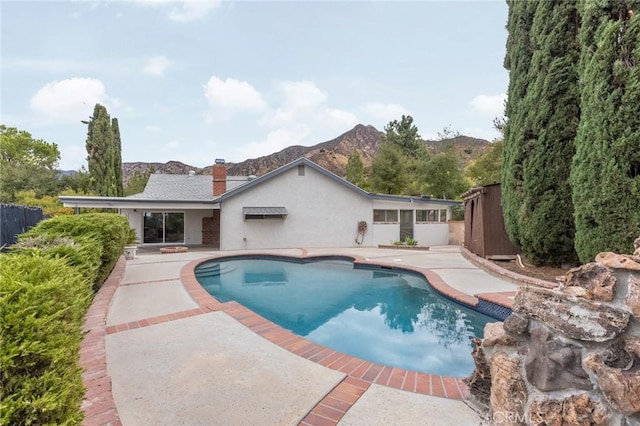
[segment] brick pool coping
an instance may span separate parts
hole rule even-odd
[[[111,388],[111,380],[106,366],[105,336],[111,334],[218,311],[223,311],[257,334],[286,350],[323,366],[345,373],[346,377],[306,414],[300,425],[336,424],[373,383],[415,393],[452,399],[464,399],[468,394],[468,388],[461,378],[429,374],[381,365],[350,356],[309,341],[277,325],[236,302],[221,303],[207,292],[195,279],[195,268],[206,261],[224,258],[255,256],[270,257],[263,252],[238,255],[221,255],[210,256],[189,262],[181,270],[180,279],[184,288],[198,306],[197,308],[106,327],[106,318],[111,301],[119,285],[150,284],[166,280],[149,281],[121,284],[126,264],[124,257],[120,258],[111,274],[98,293],[85,317],[84,329],[86,333],[80,352],[80,364],[84,368],[83,379],[86,391],[82,406],[84,425],[121,425]],[[478,298],[452,288],[436,273],[429,269],[408,265],[369,260],[357,255],[310,255],[306,249],[301,249],[302,255],[276,255],[271,257],[300,259],[345,258],[352,259],[354,264],[387,267],[414,272],[423,275],[438,293],[463,305],[474,308],[478,305]],[[484,299],[493,299],[506,305],[512,295],[505,293],[487,293],[480,295]]]
[[[79,362],[84,371],[82,376],[85,392],[81,407],[84,416],[83,425],[92,426],[103,425],[118,426],[122,425],[113,397],[110,377],[107,369],[105,345],[106,327],[106,318],[111,301],[123,277],[126,265],[125,257],[121,256],[107,279],[96,294],[91,305],[84,318],[83,330],[85,334],[79,354]]]
[[[524,286],[531,285],[552,289],[558,287],[559,283],[556,283],[519,274],[503,268],[498,265],[471,252],[466,248],[461,246],[460,251],[463,257],[486,272],[496,277],[504,280],[513,284]]]

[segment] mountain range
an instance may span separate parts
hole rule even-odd
[[[259,176],[284,165],[303,156],[338,175],[344,178],[347,161],[351,153],[356,150],[360,155],[365,167],[369,167],[373,159],[380,149],[383,133],[370,125],[357,124],[354,128],[331,140],[307,147],[298,145],[288,147],[276,153],[236,163],[227,163],[227,175],[239,175],[243,176],[254,175]],[[451,138],[434,141],[430,140],[424,141],[427,150],[433,153],[439,153],[448,149],[453,149],[459,160],[460,167],[464,168],[469,162],[483,154],[489,146],[490,142],[486,140],[465,136],[456,136]],[[150,171],[158,173],[173,174],[186,174],[190,171],[194,171],[198,174],[211,174],[211,166],[200,168],[191,166],[178,161],[170,161],[166,163],[131,162],[123,162],[123,178],[125,186],[132,176]],[[215,158],[211,158],[212,165]]]

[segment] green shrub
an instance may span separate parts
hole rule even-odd
[[[403,242],[404,245],[411,246],[416,246],[418,245],[418,241],[410,237],[406,237],[404,241]]]
[[[66,259],[52,257],[46,254],[33,252],[28,255],[8,254],[0,256],[0,358],[1,424],[79,424],[82,419],[80,405],[84,391],[78,355],[82,338],[81,323],[92,298],[91,281]]]
[[[64,258],[72,266],[76,267],[79,272],[82,273],[89,282],[95,283],[98,271],[101,265],[101,259],[102,247],[96,240],[89,237],[67,237],[53,236],[49,234],[43,234],[35,236],[29,236],[21,235],[17,243],[10,247],[10,252],[15,254],[32,255],[44,255],[56,258]]]
[[[95,240],[101,245],[101,266],[97,272],[94,285],[97,290],[106,279],[115,265],[130,237],[130,229],[127,219],[121,215],[110,213],[92,213],[87,214],[68,216],[58,216],[41,222],[22,236],[22,238],[35,237],[44,234],[54,237],[83,237]]]

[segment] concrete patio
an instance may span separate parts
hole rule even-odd
[[[187,253],[161,254],[156,250],[140,250],[136,259],[120,263],[96,298],[87,318],[87,335],[81,354],[87,394],[83,407],[86,415],[85,424],[164,425],[284,425],[307,424],[375,425],[474,425],[482,420],[461,398],[466,389],[459,380],[379,366],[323,348],[283,330],[234,302],[222,304],[204,293],[187,275],[198,260],[222,254],[204,249],[191,249]],[[479,293],[514,292],[516,286],[488,274],[461,256],[459,247],[439,246],[425,252],[366,248],[344,249],[304,249],[272,250],[267,253],[297,256],[336,254],[353,255],[365,260],[433,271],[453,290],[471,295]],[[244,252],[224,252],[228,255]]]

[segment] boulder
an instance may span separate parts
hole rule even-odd
[[[477,338],[473,338],[474,347],[472,354],[475,365],[475,369],[469,377],[464,380],[468,387],[470,393],[474,396],[483,404],[488,405],[489,403],[491,388],[491,380],[490,367],[482,347],[482,340]]]
[[[615,295],[615,291],[616,279],[611,269],[598,263],[589,263],[570,270],[565,277],[565,287],[572,287],[574,286],[584,288],[590,296],[586,296],[595,300],[608,302],[612,301]]]
[[[562,399],[555,399],[537,398],[533,400],[529,406],[527,418],[532,426],[563,426],[567,425],[584,426],[605,426],[610,424],[606,408],[600,403],[591,399],[587,394],[578,394]]]
[[[553,329],[573,339],[586,341],[603,342],[614,338],[622,333],[628,325],[630,313],[605,304],[581,298],[577,298],[565,295],[560,292],[542,288],[522,287],[514,299],[513,312],[525,317],[536,319]]]
[[[550,331],[545,327],[539,327],[532,330],[529,350],[525,358],[525,370],[528,381],[538,389],[547,392],[568,389],[592,390],[593,386],[588,375],[582,367],[582,355],[580,347],[562,342],[558,339],[554,339]]]
[[[505,418],[506,422],[500,425],[519,425],[523,424],[524,417],[524,407],[527,400],[527,390],[525,382],[520,373],[521,367],[521,361],[518,356],[512,357],[503,352],[496,352],[491,359],[490,371],[492,383],[491,387],[490,400],[491,411],[489,416],[496,418],[506,413],[510,414],[509,419]]]
[[[617,269],[622,269],[640,271],[640,260],[638,257],[619,254],[614,253],[610,252],[599,253],[596,257],[596,262],[610,268]]]
[[[529,322],[528,319],[517,314],[512,313],[504,320],[503,325],[504,330],[508,333],[518,335],[523,334],[527,331]]]
[[[484,330],[484,339],[482,344],[483,348],[487,348],[498,345],[507,346],[511,346],[515,345],[517,341],[515,337],[506,333],[501,322],[497,322],[495,323],[486,323]]]
[[[604,397],[615,410],[629,416],[639,414],[640,412],[640,368],[633,368],[633,364],[622,368],[618,368],[609,365],[603,360],[611,358],[611,352],[596,354],[591,354],[585,357],[584,365],[595,373],[598,385]],[[624,360],[620,361],[616,359],[616,363],[625,364]]]
[[[640,321],[640,279],[633,276],[630,276],[628,283],[628,292],[626,297],[625,302],[627,306],[635,318]]]

